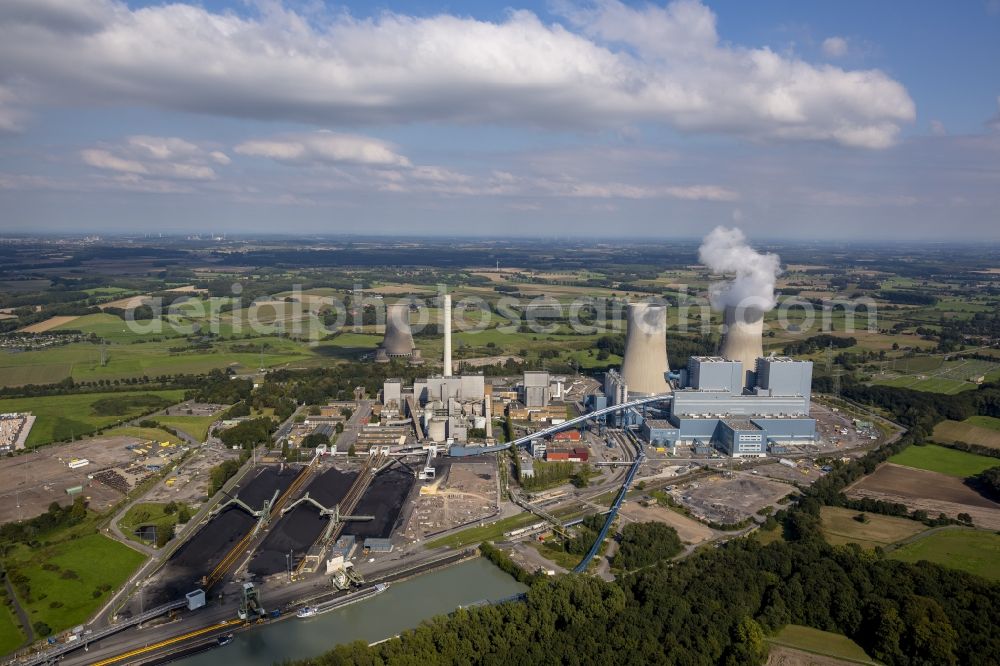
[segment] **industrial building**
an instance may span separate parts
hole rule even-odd
[[[470,431],[474,429],[484,432],[486,437],[492,437],[492,386],[487,386],[483,374],[473,374],[453,376],[451,372],[451,297],[447,295],[443,296],[442,325],[445,339],[443,365],[446,373],[415,380],[412,388],[405,388],[400,379],[389,379],[384,382],[382,392],[382,405],[389,417],[407,417],[412,419],[419,438],[442,444],[446,440],[467,441]]]
[[[727,308],[724,315],[724,336],[718,356],[696,356],[689,359],[686,369],[677,374],[670,373],[667,363],[665,306],[640,303],[628,305],[625,355],[620,372],[611,368],[605,375],[604,394],[587,397],[591,411],[623,403],[635,397],[664,394],[670,409],[660,415],[655,408],[631,411],[607,416],[612,425],[639,425],[641,434],[653,445],[674,447],[679,444],[687,444],[703,451],[713,446],[732,456],[764,456],[771,449],[792,442],[814,441],[816,434],[815,420],[810,417],[812,363],[784,357],[764,357],[762,338],[762,312],[751,309]]]
[[[815,420],[809,417],[811,393],[812,362],[794,360],[787,357],[763,357],[755,360],[754,370],[750,375],[752,386],[744,390],[745,375],[742,363],[720,357],[690,357],[686,374],[686,385],[673,392],[668,419],[645,419],[639,431],[647,441],[656,446],[674,446],[687,443],[698,448],[713,444],[727,454],[737,457],[765,456],[771,446],[789,442],[814,441],[816,433]]]

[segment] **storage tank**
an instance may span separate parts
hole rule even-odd
[[[428,424],[428,436],[433,442],[442,443],[446,440],[446,429],[447,419],[440,417],[435,417],[430,420]]]
[[[384,352],[384,356],[389,358],[408,357],[412,355],[414,348],[414,344],[409,323],[409,304],[396,304],[394,305],[387,305],[385,331],[384,338],[380,350]]]
[[[666,347],[666,306],[662,304],[646,303],[633,303],[627,305],[626,318],[627,329],[625,350],[621,374],[629,394],[644,395],[655,395],[670,392],[670,387],[666,379],[666,374],[669,370]]]
[[[763,312],[758,308],[747,307],[739,308],[735,306],[727,305],[724,312],[723,338],[720,346],[719,355],[729,360],[741,362],[743,383],[744,388],[753,386],[757,359],[763,357]]]

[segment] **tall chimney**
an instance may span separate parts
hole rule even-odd
[[[739,309],[735,306],[727,305],[724,312],[723,338],[718,355],[730,360],[741,362],[744,388],[752,387],[756,370],[756,360],[764,355],[762,346],[763,330],[763,312],[755,308],[745,308]]]
[[[621,374],[630,394],[655,395],[666,393],[671,390],[665,376],[669,369],[666,350],[666,306],[661,304],[645,303],[632,303],[627,305],[626,315],[627,319],[626,342]]]
[[[451,296],[446,294],[443,298],[443,321],[442,325],[444,330],[444,356],[443,361],[444,367],[443,374],[446,378],[452,376],[452,363],[451,330],[452,319],[451,308]]]

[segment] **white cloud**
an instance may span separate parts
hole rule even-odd
[[[116,0],[18,0],[0,3],[0,80],[22,80],[37,90],[41,103],[137,105],[226,116],[355,126],[417,122],[513,124],[533,126],[622,129],[638,122],[659,122],[687,131],[732,134],[756,139],[819,140],[871,148],[885,148],[915,115],[913,103],[903,86],[879,70],[850,71],[828,65],[817,66],[766,48],[746,48],[719,41],[713,11],[693,0],[678,0],[663,7],[630,8],[615,0],[600,0],[586,9],[566,11],[568,26],[545,23],[531,11],[511,11],[500,23],[447,15],[416,17],[387,12],[370,19],[356,19],[340,9],[300,15],[274,1],[249,18],[183,3],[132,8]]]
[[[946,127],[943,122],[937,119],[932,119],[930,122],[930,130],[932,135],[937,136],[944,136],[948,134],[948,131]]]
[[[208,163],[229,164],[229,158],[220,151],[210,151],[196,144],[180,138],[138,135],[128,137],[120,144],[85,149],[80,152],[81,161],[90,166],[119,174],[113,181],[132,191],[171,192],[190,191],[187,186],[167,186],[170,181],[211,181],[217,179],[217,173]]]
[[[833,36],[825,39],[822,43],[822,50],[825,55],[832,58],[840,58],[846,56],[849,50],[849,45],[847,39],[839,36]]]
[[[102,169],[115,171],[124,173],[141,174],[146,174],[150,171],[141,162],[116,156],[107,150],[101,149],[86,149],[81,152],[81,157],[86,164]]]
[[[390,144],[373,138],[355,135],[336,133],[324,130],[314,132],[288,135],[266,139],[257,139],[244,142],[235,147],[235,152],[242,155],[269,158],[280,162],[300,165],[329,163],[334,164],[340,163],[390,167],[395,166],[411,166],[407,158],[396,153]]]

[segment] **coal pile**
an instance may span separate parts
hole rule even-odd
[[[188,592],[200,586],[200,581],[212,571],[241,539],[253,529],[258,520],[239,507],[231,505],[213,518],[175,551],[154,584],[148,600],[154,603],[165,603],[179,598]],[[245,480],[236,493],[239,498],[255,509],[260,509],[265,501],[273,497],[276,490],[281,494],[288,488],[301,469],[286,467],[283,471],[270,465],[251,473],[249,480]]]
[[[345,523],[344,534],[353,535],[360,541],[369,537],[388,538],[396,527],[406,499],[414,483],[414,477],[408,470],[397,465],[384,470],[377,475],[353,512],[357,515],[374,515],[376,520]]]
[[[269,532],[249,564],[249,570],[253,575],[263,577],[286,571],[288,564],[287,556],[291,553],[293,567],[329,525],[329,519],[320,515],[319,509],[310,503],[301,503],[281,518],[275,517]],[[310,496],[325,507],[331,508],[342,500],[357,476],[357,472],[345,472],[332,468],[311,481],[306,490]]]

